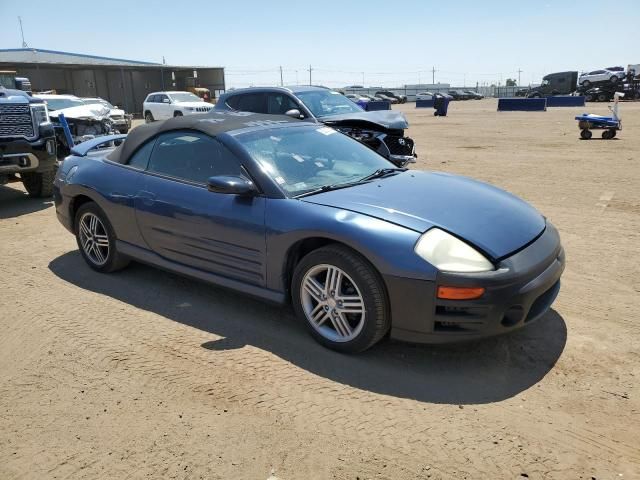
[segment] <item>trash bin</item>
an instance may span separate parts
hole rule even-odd
[[[434,116],[447,116],[448,106],[450,100],[449,96],[446,96],[438,93],[434,95]]]

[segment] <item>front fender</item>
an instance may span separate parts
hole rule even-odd
[[[437,272],[435,268],[415,254],[414,246],[420,235],[419,233],[389,222],[347,210],[309,203],[293,199],[268,199],[265,222],[267,226],[266,239],[268,256],[267,271],[267,287],[279,291],[286,291],[286,275],[287,261],[293,247],[302,240],[313,238],[321,238],[345,244],[365,257],[381,274],[423,280],[434,280]]]

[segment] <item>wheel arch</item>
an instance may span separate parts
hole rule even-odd
[[[283,281],[286,290],[285,294],[288,301],[291,301],[292,282],[295,269],[299,262],[307,255],[312,252],[328,245],[334,245],[341,246],[352,251],[367,261],[379,276],[385,289],[387,296],[386,287],[382,274],[375,264],[363,253],[347,243],[332,238],[321,236],[311,236],[298,240],[292,244],[287,251],[282,271]]]
[[[75,220],[76,214],[80,207],[85,204],[90,202],[97,203],[92,198],[87,195],[83,194],[78,194],[71,199],[69,206],[69,212],[70,218],[74,229],[75,231]]]

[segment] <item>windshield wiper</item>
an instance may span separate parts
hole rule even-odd
[[[346,188],[364,183],[371,180],[384,177],[393,174],[409,170],[406,168],[382,168],[365,177],[354,181],[335,184],[321,186],[321,187],[297,195],[293,198],[299,198],[325,192]]]
[[[359,184],[360,180],[353,182],[349,182],[322,186],[316,189],[311,190],[294,196],[293,198],[301,198],[303,197],[317,194],[349,187]]]
[[[371,174],[362,178],[357,182],[363,182],[379,178],[382,178],[386,176],[400,172],[403,172],[409,170],[406,168],[382,168],[375,171]]]

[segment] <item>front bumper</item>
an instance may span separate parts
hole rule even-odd
[[[33,172],[43,172],[49,170],[54,169],[56,165],[56,145],[52,127],[41,127],[40,137],[34,141],[30,141],[23,138],[4,138],[0,139],[0,174],[7,174]]]
[[[399,340],[422,343],[446,343],[486,337],[514,331],[537,320],[547,312],[559,293],[561,276],[565,266],[565,256],[557,230],[548,222],[545,231],[535,241],[519,252],[501,261],[496,270],[488,273],[464,274],[439,273],[435,282],[392,277],[385,277],[391,303],[392,319],[391,337]],[[485,294],[479,299],[458,301],[438,299],[436,294],[438,285],[469,287],[485,287]]]

